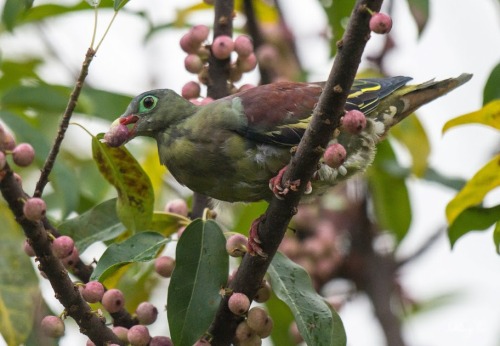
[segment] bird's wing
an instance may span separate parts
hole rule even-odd
[[[324,83],[279,82],[254,88],[229,96],[230,99],[239,98],[243,107],[247,125],[237,130],[239,134],[253,141],[289,147],[298,145],[307,127],[324,86]],[[406,84],[412,78],[406,77],[394,77],[381,79],[361,79],[355,80],[346,104],[346,110],[358,109],[367,114],[377,106],[380,100]]]

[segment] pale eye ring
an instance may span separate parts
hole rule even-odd
[[[148,96],[143,99],[143,105],[146,109],[150,109],[154,107],[155,102],[154,98],[150,96]]]

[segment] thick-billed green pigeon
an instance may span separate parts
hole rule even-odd
[[[138,136],[147,136],[156,139],[161,163],[166,166],[178,182],[199,193],[218,200],[233,202],[251,202],[261,200],[270,200],[274,194],[281,198],[280,180],[272,179],[290,162],[291,148],[298,145],[311,119],[312,114],[324,87],[324,83],[278,82],[245,90],[201,106],[195,105],[168,88],[148,91],[134,98],[122,116],[114,122],[104,139],[112,146],[119,146]],[[383,139],[389,129],[424,104],[441,96],[468,81],[472,75],[463,74],[458,77],[439,81],[431,81],[416,85],[405,85],[412,78],[400,76],[388,78],[355,80],[346,105],[346,110],[361,110],[366,118],[366,126],[358,133],[353,134],[342,130],[333,138],[332,143],[340,143],[346,150],[345,161],[339,167],[333,168],[321,162],[311,184],[313,193],[319,193],[358,172],[364,171],[374,158],[377,143]]]

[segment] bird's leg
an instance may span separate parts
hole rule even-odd
[[[265,220],[265,215],[263,214],[253,221],[249,231],[248,243],[247,244],[248,253],[251,255],[257,255],[267,259],[268,256],[262,249],[260,245],[261,243],[258,233],[259,226],[262,221]]]

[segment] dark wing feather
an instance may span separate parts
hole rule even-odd
[[[255,142],[271,144],[287,147],[295,146],[299,143],[308,125],[314,109],[320,97],[324,83],[310,83],[280,82],[257,87],[230,96],[226,99],[240,98],[247,120],[247,126],[236,131],[241,135]],[[358,109],[367,114],[377,107],[380,100],[406,84],[412,78],[406,77],[394,77],[382,79],[361,79],[355,80],[346,104],[346,110]]]

